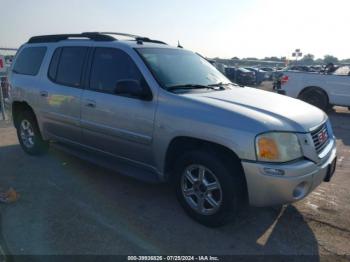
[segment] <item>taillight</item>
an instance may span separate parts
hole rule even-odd
[[[280,79],[282,85],[287,83],[289,79],[290,78],[286,75],[285,75],[281,77],[281,81]]]

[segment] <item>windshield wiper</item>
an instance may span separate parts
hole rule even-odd
[[[234,86],[238,86],[237,84],[229,82],[228,83],[218,82],[220,83],[212,84],[211,84],[207,86],[216,87],[221,87],[223,90],[223,86],[233,85]]]
[[[180,85],[176,85],[168,87],[167,90],[169,91],[181,89],[209,89],[218,90],[214,88],[214,86],[207,85],[191,84],[182,84]]]

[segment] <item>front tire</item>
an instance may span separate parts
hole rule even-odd
[[[215,227],[223,225],[230,221],[238,212],[245,200],[244,194],[245,190],[245,184],[243,178],[243,173],[238,164],[234,165],[229,164],[215,154],[211,154],[201,151],[192,151],[185,154],[177,160],[175,167],[174,180],[173,182],[178,200],[188,215],[198,222],[206,226]]]
[[[33,113],[29,111],[24,111],[19,114],[16,120],[16,124],[17,134],[20,144],[23,150],[27,153],[31,155],[40,155],[47,152],[49,144],[48,141],[43,140],[35,117]]]

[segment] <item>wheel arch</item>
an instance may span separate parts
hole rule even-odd
[[[14,101],[12,104],[12,116],[14,125],[17,129],[18,125],[18,118],[21,112],[26,111],[28,111],[32,113],[36,121],[37,121],[35,113],[33,109],[27,102],[23,101]]]
[[[297,97],[298,97],[299,100],[303,94],[310,91],[320,92],[325,95],[325,96],[327,100],[328,105],[330,102],[328,94],[322,87],[316,86],[308,86],[304,88],[299,92],[299,93]]]
[[[247,186],[243,167],[241,163],[241,160],[235,152],[231,149],[223,145],[213,142],[205,140],[192,137],[184,136],[179,136],[172,139],[167,148],[166,153],[164,167],[164,173],[167,180],[171,177],[172,170],[176,161],[176,157],[188,151],[193,150],[209,150],[213,152],[226,163],[232,167],[233,165],[237,165],[243,175],[245,186],[247,189]]]

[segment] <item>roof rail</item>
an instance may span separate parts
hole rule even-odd
[[[35,36],[30,38],[28,42],[29,43],[41,43],[52,42],[56,42],[69,39],[70,38],[87,38],[96,41],[113,41],[117,40],[114,37],[102,34],[94,33],[83,33],[81,34],[63,34],[51,35]]]
[[[132,38],[136,39],[134,38],[142,37],[137,35],[125,33],[113,32],[84,32],[83,35],[84,33],[89,34],[96,34],[111,35],[116,35],[128,37]]]
[[[165,44],[166,46],[166,43],[158,40],[154,40],[149,38],[131,34],[124,33],[110,32],[84,32],[80,34],[63,34],[51,35],[35,36],[30,38],[28,42],[29,43],[39,43],[58,42],[64,40],[66,40],[72,38],[87,38],[91,40],[98,41],[112,41],[119,40],[112,36],[110,35],[115,35],[120,36],[129,37],[135,40],[139,44],[143,44],[143,42],[155,43],[160,44]]]
[[[91,34],[108,35],[114,35],[128,37],[133,38],[138,44],[142,44],[144,42],[155,43],[168,45],[165,42],[158,40],[151,39],[147,37],[142,37],[142,36],[125,33],[113,32],[85,32],[82,34]]]

